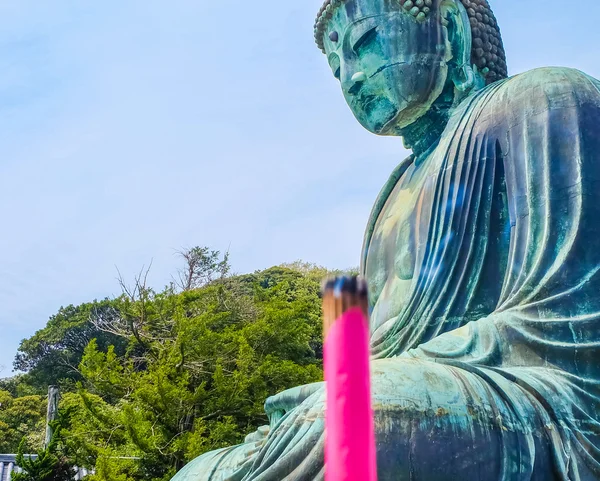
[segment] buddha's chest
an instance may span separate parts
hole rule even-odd
[[[433,194],[429,185],[431,162],[422,162],[407,169],[390,194],[374,226],[373,234],[368,250],[365,267],[369,285],[371,301],[375,306],[374,316],[382,318],[395,315],[401,308],[409,292],[415,273],[419,251],[424,241],[424,228],[429,221],[428,205]]]

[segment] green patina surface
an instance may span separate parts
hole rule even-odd
[[[600,82],[574,69],[543,68],[508,79],[497,25],[486,0],[330,0],[322,8],[314,31],[355,118],[374,134],[401,136],[414,153],[397,167],[376,201],[366,231],[361,267],[370,285],[372,310],[373,390],[376,421],[379,480],[600,480],[600,133]],[[292,389],[267,400],[265,407],[271,422],[238,446],[206,454],[186,466],[173,480],[323,480],[324,392],[322,383]]]

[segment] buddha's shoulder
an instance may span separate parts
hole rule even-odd
[[[535,69],[497,82],[490,85],[480,92],[471,112],[478,110],[478,129],[505,128],[523,123],[524,119],[546,112],[551,109],[580,109],[583,105],[587,108],[600,109],[600,82],[582,72],[574,69],[549,67]]]
[[[519,87],[553,86],[578,85],[588,83],[593,78],[581,71],[573,68],[563,67],[543,67],[530,70],[526,72],[518,74],[508,78],[505,82],[505,86]]]
[[[536,105],[554,107],[566,106],[580,103],[588,99],[594,99],[600,103],[600,81],[576,69],[563,67],[546,67],[531,70],[506,79],[490,86],[490,94],[488,98],[492,106],[497,107],[502,106],[517,110],[528,109]]]

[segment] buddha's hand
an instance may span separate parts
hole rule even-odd
[[[265,411],[269,419],[271,429],[275,426],[285,414],[304,402],[308,398],[317,392],[324,388],[324,382],[320,382],[297,387],[284,391],[267,399],[265,403]]]
[[[261,426],[254,432],[245,437],[243,448],[244,452],[239,464],[240,465],[244,464],[248,460],[253,458],[260,450],[265,444],[270,431],[270,426]]]

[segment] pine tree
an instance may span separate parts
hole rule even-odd
[[[61,435],[62,430],[67,422],[68,413],[59,410],[58,418],[50,423],[53,430],[53,434],[49,444],[45,449],[38,451],[36,457],[29,456],[24,454],[25,442],[25,437],[20,443],[16,459],[16,463],[23,471],[12,476],[12,481],[73,481],[75,474],[75,470],[70,463],[64,451],[64,444]]]

